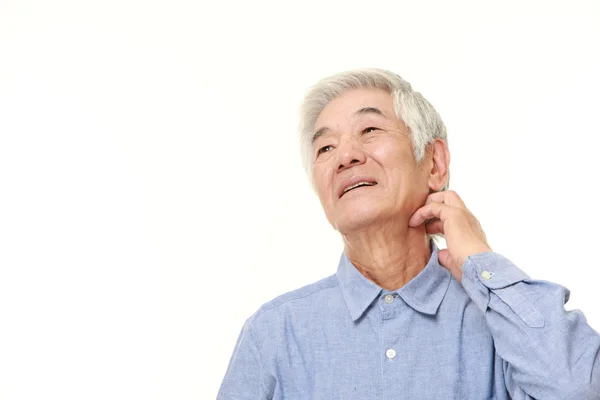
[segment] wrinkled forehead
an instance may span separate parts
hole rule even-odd
[[[392,94],[382,89],[352,89],[331,100],[323,109],[315,121],[314,128],[315,132],[325,127],[333,127],[329,125],[337,125],[351,122],[368,115],[377,115],[392,120],[395,116]]]

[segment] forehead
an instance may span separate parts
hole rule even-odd
[[[364,108],[371,107],[379,109],[389,118],[395,116],[393,108],[393,103],[392,96],[387,91],[380,89],[369,88],[367,89],[353,89],[337,97],[327,104],[319,115],[315,123],[315,129],[325,126],[342,123],[356,117],[355,112]]]

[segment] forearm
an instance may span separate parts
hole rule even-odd
[[[468,258],[463,267],[462,285],[479,308],[484,312],[498,355],[510,365],[507,370],[511,375],[506,382],[513,382],[521,389],[534,398],[547,399],[600,399],[600,336],[588,325],[584,316],[580,311],[565,311],[564,306],[569,297],[569,291],[560,285],[549,282],[531,279],[507,259],[497,253],[480,253]]]

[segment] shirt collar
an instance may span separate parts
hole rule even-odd
[[[431,256],[425,268],[415,277],[396,292],[410,307],[420,312],[431,315],[435,315],[444,297],[449,285],[451,277],[450,272],[439,264],[438,257],[438,248],[435,242],[431,240]],[[342,293],[353,320],[359,319],[365,311],[380,294],[383,289],[363,276],[350,261],[344,251],[341,256],[336,274],[339,281]]]

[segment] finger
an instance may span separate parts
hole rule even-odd
[[[447,249],[443,249],[438,251],[438,259],[441,265],[450,270],[451,272],[452,268],[452,259],[451,259],[449,251]]]
[[[438,219],[434,219],[432,222],[428,223],[425,224],[426,232],[429,234],[444,234],[444,228],[443,223],[442,221]]]
[[[443,192],[436,192],[429,194],[427,198],[426,197],[425,205],[426,205],[432,202],[436,202],[445,203],[445,191],[441,191]]]
[[[455,191],[449,190],[445,190],[447,191],[436,192],[429,195],[424,203],[427,204],[433,202],[438,202],[457,207],[466,209],[466,205]]]
[[[420,208],[413,214],[409,220],[409,226],[414,227],[421,225],[425,220],[433,218],[438,218],[444,221],[443,213],[446,209],[447,211],[450,206],[437,202],[432,202]]]
[[[467,209],[466,205],[462,199],[455,191],[449,190],[447,195],[451,200],[451,204],[448,204],[460,208]]]

